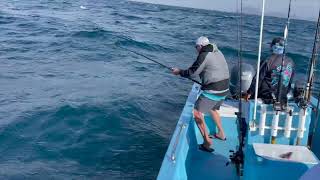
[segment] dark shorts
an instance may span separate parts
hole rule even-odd
[[[209,110],[219,110],[224,100],[216,101],[209,99],[208,98],[201,95],[200,95],[196,102],[195,101],[195,105],[194,107],[196,110],[201,112],[202,113],[207,113],[211,111]]]

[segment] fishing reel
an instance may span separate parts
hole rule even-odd
[[[280,112],[278,111],[283,111],[287,109],[287,101],[282,100],[278,101],[275,95],[272,93],[272,95],[273,107],[274,111]]]
[[[242,168],[244,161],[244,155],[243,151],[238,151],[234,152],[233,150],[230,150],[231,155],[229,157],[231,161],[232,164],[235,164],[237,174],[239,175],[237,176],[243,176],[243,171],[242,173],[243,168]],[[230,162],[228,162],[227,161],[226,166],[230,165]]]
[[[243,176],[243,170],[244,158],[244,154],[243,150],[246,133],[247,129],[247,125],[245,119],[241,117],[241,113],[236,113],[237,117],[238,115],[239,122],[238,127],[240,131],[239,138],[240,142],[238,150],[236,152],[233,150],[229,150],[230,154],[231,153],[229,157],[230,161],[229,160],[226,164],[227,167],[231,163],[235,165],[237,174],[239,176]]]
[[[287,104],[282,102],[275,101],[273,104],[273,107],[274,111],[282,111],[286,110]]]
[[[306,92],[305,88],[305,84],[298,81],[297,81],[294,87],[293,93],[293,97],[296,104],[297,103],[298,106],[302,108],[306,108],[307,106],[307,102],[305,98],[305,94]]]
[[[252,65],[244,63],[241,63],[241,74],[239,74],[240,71],[239,66],[235,66],[231,69],[230,80],[230,93],[232,98],[235,99],[239,100],[250,87],[252,80],[255,74],[256,73],[254,68]]]

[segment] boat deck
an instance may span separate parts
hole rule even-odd
[[[231,164],[227,165],[230,160],[228,155],[231,155],[230,150],[235,150],[238,145],[238,135],[237,130],[236,117],[233,112],[229,113],[235,108],[232,108],[238,104],[232,102],[225,102],[221,109],[222,125],[225,131],[227,137],[227,141],[216,140],[218,139],[213,139],[213,143],[212,147],[216,150],[212,153],[202,151],[197,148],[192,148],[191,152],[190,163],[189,171],[187,171],[188,179],[220,179],[229,180],[239,179],[236,172],[235,166]],[[212,120],[210,116],[205,116],[206,122],[210,134],[214,134],[216,131],[216,127]],[[194,121],[193,120],[194,132],[190,133],[195,135],[197,144],[201,144],[203,141],[202,137]]]
[[[231,100],[226,100],[220,110],[220,114],[227,139],[226,141],[214,139],[212,147],[216,152],[210,153],[199,150],[199,145],[203,143],[203,139],[193,117],[192,111],[199,92],[199,85],[194,85],[189,95],[186,103],[175,130],[161,167],[157,180],[178,179],[215,179],[219,180],[254,179],[297,179],[303,175],[306,171],[319,162],[310,150],[306,155],[305,148],[303,153],[299,150],[295,154],[291,147],[289,151],[293,153],[291,161],[279,159],[278,156],[288,152],[287,146],[277,146],[277,148],[272,147],[269,143],[265,143],[265,139],[271,137],[262,137],[258,136],[258,131],[247,132],[246,141],[246,145],[244,149],[245,157],[243,176],[238,176],[235,165],[230,163],[228,166],[229,158],[231,154],[230,150],[236,151],[239,145],[238,136],[237,118],[235,114],[238,110],[238,102]],[[210,116],[205,116],[206,125],[209,133],[214,134],[217,129],[213,121]],[[242,110],[244,115],[250,115],[252,108],[249,103]],[[279,141],[284,138],[280,135],[277,139],[277,143],[286,142],[281,144],[286,145],[291,141]],[[318,146],[314,146],[315,152],[320,152]],[[312,161],[309,161],[310,158],[305,158],[308,153],[308,157],[314,157]],[[245,119],[251,119],[249,116]],[[294,147],[298,149],[303,147]],[[253,145],[257,146],[255,149]],[[266,150],[270,148],[273,150]]]
[[[248,145],[246,149],[247,152],[246,161],[248,167],[248,171],[245,171],[245,179],[255,179],[259,178],[260,180],[277,179],[297,179],[297,177],[301,177],[309,168],[307,164],[295,162],[281,161],[272,160],[264,158],[257,158],[257,156],[254,151],[254,149],[252,145]],[[284,172],[291,172],[289,173],[282,173]]]
[[[238,179],[238,177],[236,173],[236,170],[234,166],[230,164],[227,166],[227,162],[229,162],[229,158],[225,156],[227,155],[226,150],[229,152],[224,144],[215,140],[214,145],[215,143],[215,151],[217,151],[213,153],[209,153],[198,150],[195,151],[192,156],[191,161],[192,168],[187,172],[188,176],[188,179],[192,179],[190,180],[197,179],[214,179],[233,180]]]

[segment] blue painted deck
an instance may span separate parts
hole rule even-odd
[[[250,132],[249,129],[246,137],[246,144],[244,150],[245,155],[244,176],[240,177],[237,175],[235,166],[231,164],[226,167],[226,163],[229,162],[230,150],[236,151],[238,144],[238,133],[236,119],[230,112],[228,116],[222,116],[222,124],[227,137],[227,141],[222,141],[214,139],[212,148],[216,151],[211,153],[200,151],[197,146],[203,143],[202,137],[194,121],[192,112],[194,103],[197,97],[199,90],[198,86],[194,85],[189,95],[186,103],[173,135],[169,146],[165,156],[157,180],[211,179],[219,179],[233,180],[238,179],[253,180],[274,179],[272,180],[282,179],[297,179],[301,176],[314,165],[295,162],[289,162],[266,159],[257,156],[253,148],[252,144],[256,142],[270,144],[270,132],[266,131],[265,137],[261,137],[257,132]],[[284,138],[281,131],[276,143],[293,145],[297,138]],[[205,116],[208,131],[212,134],[216,132],[216,128],[210,116]],[[307,117],[307,124],[313,124],[315,120],[314,116],[314,112],[309,109],[310,117]],[[252,101],[248,106],[248,111],[247,123],[252,119]],[[320,143],[315,143],[313,150],[318,157],[320,153]],[[237,101],[226,100],[224,105],[237,107]],[[310,132],[306,131],[301,145],[306,145],[308,136]],[[298,121],[294,118],[292,126],[297,126]],[[320,133],[317,133],[314,139],[320,140]],[[267,124],[270,124],[270,117],[268,117]],[[320,127],[318,127],[317,132],[320,132]],[[292,136],[297,136],[293,131]],[[282,121],[279,125],[283,125]]]
[[[230,150],[235,150],[238,144],[236,119],[231,117],[227,118],[222,118],[222,123],[227,137],[227,141],[222,141],[214,139],[212,148],[216,151],[212,153],[205,152],[198,149],[198,145],[203,143],[203,140],[199,130],[195,123],[192,113],[193,106],[198,94],[198,86],[194,84],[192,91],[191,91],[177,126],[172,138],[163,162],[157,179],[161,180],[180,179],[220,179],[233,180],[238,178],[235,167],[231,164],[227,166],[226,165],[229,160]],[[205,117],[207,126],[212,135],[216,131],[216,127],[209,115]],[[185,128],[181,131],[180,127],[181,123],[185,125]],[[172,159],[172,155],[175,155],[175,160]],[[173,150],[176,143],[176,151]],[[236,102],[230,102],[234,104]]]
[[[213,139],[213,143],[212,148],[214,148],[216,152],[210,153],[201,151],[197,148],[197,144],[203,144],[203,139],[199,130],[194,120],[191,123],[193,126],[190,133],[191,136],[195,136],[196,140],[196,143],[192,150],[190,157],[190,165],[188,175],[188,179],[222,179],[231,180],[238,179],[235,168],[233,164],[225,165],[230,161],[229,157],[230,153],[229,151],[232,150],[236,151],[236,147],[238,146],[237,131],[237,126],[235,118],[222,118],[222,124],[225,131],[227,137],[227,141],[216,140],[218,139]],[[206,122],[210,134],[214,134],[216,131],[216,127],[210,116],[205,116]]]
[[[278,180],[294,180],[298,179],[309,169],[308,165],[302,163],[298,163],[292,162],[290,163],[282,161],[274,161],[261,158],[258,157],[255,153],[251,144],[246,147],[245,156],[246,154],[245,162],[244,179],[249,180],[271,180],[269,179]]]

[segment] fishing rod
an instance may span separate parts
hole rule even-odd
[[[238,61],[239,75],[238,73],[239,79],[239,100],[237,117],[238,125],[238,132],[239,146],[236,152],[230,151],[232,154],[230,157],[231,162],[235,164],[237,173],[240,177],[241,171],[244,160],[244,155],[243,151],[244,143],[244,138],[246,133],[246,129],[245,125],[244,120],[242,117],[242,87],[241,83],[242,67],[242,39],[243,35],[242,31],[243,23],[243,4],[242,0],[240,0],[240,13],[239,12],[239,1],[237,1],[237,13],[240,14],[239,17],[238,23],[237,34],[237,40],[239,44],[238,55]],[[228,162],[227,165],[229,164]]]
[[[120,48],[135,54],[145,58],[165,68],[171,71],[172,71],[173,68],[168,66],[153,59],[148,57],[148,56],[145,55],[129,49],[125,48],[121,46],[117,46]],[[202,83],[198,81],[191,78],[186,78],[194,82],[195,83],[200,84],[198,85],[202,85]]]
[[[304,109],[306,109],[307,104],[310,103],[311,94],[312,90],[312,86],[314,77],[314,69],[316,65],[316,61],[318,57],[318,50],[320,47],[319,43],[320,39],[320,34],[319,30],[320,26],[320,9],[319,12],[315,36],[313,47],[312,56],[310,61],[308,75],[308,79],[305,93],[304,94],[303,101]],[[316,129],[318,125],[319,109],[319,96],[318,99],[316,115],[316,118],[312,132],[311,139],[314,137]],[[296,144],[299,145],[301,141],[301,138],[297,138],[297,140]],[[306,113],[306,110],[303,112]],[[312,147],[312,143],[311,141],[311,145]]]
[[[274,108],[276,112],[276,116],[279,116],[280,111],[283,109],[282,102],[281,103],[282,97],[282,78],[284,63],[284,61],[286,57],[286,49],[288,36],[288,32],[290,23],[290,19],[291,5],[292,0],[290,0],[289,3],[287,18],[287,21],[284,32],[284,38],[283,36],[284,41],[282,59],[281,66],[279,75],[278,86],[278,93],[276,98],[276,102],[274,104]],[[271,140],[271,144],[276,144],[276,136],[272,135]],[[277,123],[279,122],[275,121],[277,125]]]
[[[314,68],[316,65],[316,61],[318,57],[318,51],[320,47],[320,9],[319,12],[317,25],[314,42],[312,55],[310,67],[309,72],[309,76],[307,84],[305,96],[304,98],[307,99],[308,102],[310,102],[312,87],[314,76]],[[320,96],[320,92],[318,95],[318,100],[316,108],[317,109],[315,119],[314,126],[312,131],[311,140],[315,136],[317,127],[318,125],[319,114]],[[310,146],[312,147],[313,145],[312,140]]]
[[[239,114],[241,118],[242,101],[242,85],[241,81],[242,71],[242,35],[243,37],[242,28],[243,23],[242,20],[243,20],[242,17],[243,13],[242,0],[240,0],[240,15],[238,25],[238,29],[237,38],[239,45],[238,56],[239,60],[238,58],[239,76]]]
[[[287,23],[284,32],[284,42],[282,58],[281,68],[280,70],[278,84],[278,92],[275,106],[279,112],[280,108],[281,110],[281,97],[279,96],[282,96],[282,77],[283,71],[284,61],[286,57],[286,50],[288,34],[289,27],[290,23],[290,19],[291,5],[292,0],[290,0],[289,3],[289,5],[287,17]],[[280,105],[280,107],[276,107],[276,105]]]
[[[242,152],[242,146],[244,146],[244,138],[245,134],[241,131],[245,130],[243,127],[242,111],[242,74],[242,53],[243,45],[242,41],[243,37],[243,2],[244,1],[240,0],[240,16],[239,25],[238,30],[239,28],[239,35],[238,33],[239,39],[239,49],[238,53],[239,61],[239,96],[239,116],[241,132],[240,141],[240,149]]]
[[[307,102],[310,102],[311,95],[312,91],[312,87],[314,78],[314,69],[316,65],[316,61],[318,57],[318,51],[320,47],[320,11],[319,9],[319,14],[317,23],[317,27],[316,29],[314,42],[313,47],[312,56],[310,61],[308,79],[306,87],[306,90],[304,98]]]
[[[123,49],[127,51],[131,51],[130,52],[143,57],[161,66],[167,69],[172,70],[172,68],[161,63],[157,61],[152,59],[145,55],[129,49],[119,46],[118,47]]]

